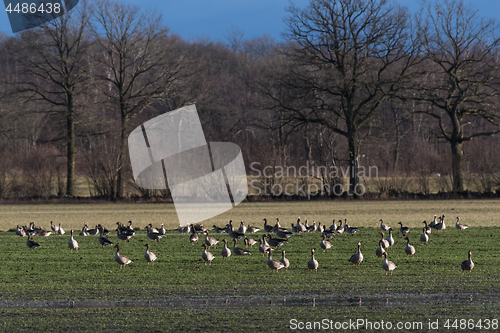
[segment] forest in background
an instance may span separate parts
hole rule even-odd
[[[273,170],[308,165],[354,169],[346,179],[324,172],[304,181],[335,185],[343,182],[351,190],[361,183],[371,192],[382,194],[410,191],[417,193],[478,191],[482,193],[499,192],[500,181],[499,90],[500,86],[499,55],[500,30],[498,22],[478,17],[475,8],[463,1],[425,2],[415,17],[395,2],[380,0],[312,0],[306,8],[289,7],[282,41],[266,35],[248,40],[238,28],[229,29],[225,41],[202,38],[188,41],[172,34],[162,21],[160,13],[143,11],[116,1],[97,0],[80,3],[74,10],[46,25],[11,36],[0,35],[0,198],[8,199],[89,196],[111,199],[133,197],[169,197],[169,190],[144,190],[134,185],[127,148],[127,135],[146,120],[186,105],[196,104],[207,141],[224,141],[236,143],[241,147],[249,176],[253,162]],[[358,178],[358,168],[377,166],[377,178]],[[269,177],[271,184],[286,181],[277,177]]]

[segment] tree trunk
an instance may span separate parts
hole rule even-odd
[[[453,188],[453,192],[459,192],[464,191],[464,187],[462,171],[462,157],[463,153],[462,148],[463,131],[462,118],[455,110],[451,110],[447,113],[451,116],[452,124],[452,132],[449,138],[448,138],[451,145],[452,159],[452,166]]]
[[[67,109],[67,163],[66,189],[66,196],[74,196],[75,168],[75,129],[74,118],[73,97],[72,93],[68,91],[67,96],[68,100]]]
[[[127,149],[127,135],[126,130],[128,119],[127,115],[122,109],[121,116],[121,134],[120,151],[118,160],[117,181],[116,198],[124,198],[124,161]]]
[[[464,185],[462,171],[462,157],[463,153],[462,148],[462,143],[458,140],[451,140],[452,162],[453,189],[454,192],[459,192],[464,191]]]
[[[349,129],[347,139],[348,139],[349,157],[349,192],[355,197],[357,197],[356,193],[359,182],[358,172],[359,168],[359,149],[358,134],[354,128]]]

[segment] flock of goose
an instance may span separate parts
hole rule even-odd
[[[221,251],[222,257],[228,259],[233,254],[240,256],[253,254],[248,248],[258,243],[259,252],[263,255],[267,255],[267,264],[275,273],[282,269],[287,270],[291,263],[285,256],[285,251],[283,251],[281,260],[272,259],[272,250],[286,244],[294,233],[303,233],[318,232],[322,234],[320,246],[325,252],[331,248],[332,244],[329,240],[332,236],[347,233],[353,235],[360,229],[349,226],[347,220],[338,220],[338,227],[334,222],[329,228],[319,223],[317,227],[315,222],[309,226],[307,221],[303,224],[298,216],[296,224],[291,225],[292,232],[281,226],[278,217],[274,226],[267,224],[267,219],[263,219],[265,234],[257,241],[253,238],[244,235],[258,232],[260,228],[245,225],[244,221],[240,221],[240,227],[235,231],[231,220],[223,229],[214,225],[212,231],[219,234],[226,233],[234,243],[231,249],[227,246],[227,240],[223,239],[224,246]],[[210,265],[215,257],[209,250],[218,244],[219,240],[210,236],[210,231],[201,225],[197,227],[191,225],[183,227],[179,226],[178,231],[183,234],[190,233],[189,240],[192,245],[197,244],[201,233],[205,235],[201,256],[205,263]],[[392,248],[395,241],[392,233],[394,229],[385,224],[381,218],[380,225],[382,231],[379,246],[374,253],[379,257],[383,257],[382,268],[391,274],[398,266],[388,259],[387,249]],[[31,238],[35,236],[48,236],[54,233],[60,235],[65,233],[60,224],[58,226],[51,223],[51,233],[40,227],[36,228],[33,221],[26,227],[17,226],[15,231],[18,236],[29,236],[25,244],[32,250],[41,246]],[[85,223],[79,236],[87,236],[98,235],[98,241],[102,247],[114,244],[108,239],[109,231],[99,224],[92,229]],[[434,220],[428,225],[425,220],[420,241],[427,243],[432,229],[442,232],[446,227],[443,214],[438,220],[434,214]],[[118,239],[128,242],[136,234],[130,220],[127,227],[118,221],[116,230]],[[145,227],[147,231],[147,237],[156,242],[167,235],[162,223],[158,230],[150,224]],[[410,244],[410,240],[407,235],[410,229],[399,222],[399,231],[404,236],[407,243],[405,249],[406,256],[415,255],[415,247]],[[122,267],[133,262],[130,258],[120,253],[120,246],[116,243],[115,261]],[[347,260],[355,267],[362,263],[361,243],[357,242],[357,252]],[[317,272],[319,264],[314,255],[316,248],[311,248],[311,259],[307,263],[308,269]],[[462,273],[473,270],[474,264],[471,259],[471,252],[468,251],[468,260],[463,261],[461,265]],[[144,244],[147,248],[144,257],[148,263],[153,265],[157,257],[150,249],[149,244]],[[78,251],[79,246],[73,235],[73,230],[71,230],[71,236],[67,244],[71,252]],[[467,225],[461,223],[458,216],[455,227],[461,230],[468,229]],[[238,247],[238,241],[244,237],[245,248]],[[389,236],[385,238],[384,231],[389,231]]]
[[[338,227],[335,222],[328,228],[319,223],[317,227],[315,221],[310,227],[306,221],[303,225],[298,216],[296,224],[291,224],[292,232],[282,227],[278,217],[274,226],[267,224],[267,219],[264,219],[265,234],[258,240],[260,253],[263,255],[267,254],[267,265],[275,272],[283,268],[287,270],[290,264],[283,250],[281,260],[272,259],[271,251],[288,242],[289,238],[294,233],[319,232],[323,235],[320,246],[325,252],[333,246],[329,239],[336,234],[348,233],[354,235],[359,229],[348,225],[346,220],[338,220]],[[227,239],[223,240],[224,246],[221,252],[222,257],[228,259],[233,253],[239,256],[253,254],[247,248],[257,243],[255,239],[245,236],[246,232],[255,233],[261,229],[254,227],[247,227],[241,220],[239,229],[235,230],[231,221],[223,228],[213,225],[213,231],[219,234],[225,232],[231,237],[234,243],[232,249],[227,248]],[[189,232],[191,245],[197,243],[201,233],[206,235],[203,246],[202,257],[206,265],[211,263],[215,257],[209,250],[212,246],[216,247],[218,240],[210,236],[210,231],[202,226],[197,228],[193,225],[183,227],[179,226],[178,231],[184,234]],[[381,239],[375,253],[379,257],[383,257],[382,267],[387,273],[392,271],[398,266],[388,259],[387,249],[395,243],[392,233],[393,229],[386,225],[381,218],[380,223],[381,230],[389,232],[389,236],[385,239],[384,232],[380,233]],[[447,228],[444,221],[445,215],[439,216],[439,223],[435,214],[434,219],[428,226],[426,220],[422,229],[421,241],[427,244],[429,239],[429,235],[433,229],[441,232]],[[415,256],[415,247],[411,244],[408,235],[410,229],[399,222],[399,230],[406,241],[405,254]],[[361,243],[357,242],[358,251],[349,258],[348,262],[352,263],[354,267],[360,265],[363,260],[363,255],[361,251]],[[307,263],[307,267],[317,273],[319,265],[314,256],[315,250],[314,247],[311,251],[311,259]],[[462,272],[471,271],[474,265],[471,259],[471,254],[469,250],[469,258],[461,264]],[[467,225],[461,223],[458,216],[455,227],[460,230],[468,229]],[[243,236],[246,249],[238,247],[237,243]]]
[[[26,245],[32,249],[38,248],[41,246],[31,238],[34,236],[50,236],[53,232],[47,232],[41,227],[35,227],[35,222],[30,222],[29,226],[16,226],[15,234],[22,237],[27,236]],[[93,229],[89,229],[87,223],[85,223],[79,236],[93,236],[98,235],[98,240],[101,246],[103,247],[114,244],[108,239],[109,231],[99,224]],[[129,239],[135,236],[135,232],[132,227],[132,223],[130,220],[127,227],[118,221],[117,224],[117,238],[124,241],[129,241]],[[165,236],[166,231],[161,223],[161,229],[153,228],[151,224],[145,227],[147,231],[147,236],[154,241],[158,241]],[[120,248],[119,243],[113,246],[116,248],[115,261],[123,268],[124,266],[133,262],[131,259],[124,255],[120,254]],[[144,244],[147,248],[144,256],[148,264],[154,265],[154,262],[157,258],[155,254],[151,252],[149,244]],[[71,236],[67,243],[71,253],[75,250],[78,252],[79,244],[74,238],[73,230],[71,230]],[[51,220],[51,229],[56,234],[62,235],[65,233],[60,224],[58,226],[54,225]]]

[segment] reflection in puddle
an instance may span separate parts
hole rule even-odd
[[[181,298],[146,300],[126,300],[114,301],[104,300],[26,301],[19,300],[11,301],[0,301],[0,308],[102,308],[182,307],[207,307],[211,306],[248,307],[271,306],[310,306],[314,307],[329,306],[411,306],[434,305],[442,303],[451,304],[466,304],[474,306],[500,306],[500,294],[468,294],[405,294],[340,297],[328,297],[324,295],[296,295],[274,296],[260,295],[233,297],[215,297],[211,298],[203,297]]]

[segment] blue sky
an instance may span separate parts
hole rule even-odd
[[[201,37],[224,41],[226,33],[233,27],[244,32],[244,38],[250,38],[260,36],[266,33],[277,39],[281,38],[280,34],[285,30],[283,19],[286,15],[285,8],[289,5],[289,0],[158,0],[120,0],[126,3],[135,5],[145,9],[158,10],[163,13],[164,23],[184,39],[193,40]],[[482,16],[495,18],[500,21],[500,0],[475,0],[474,4],[479,10]],[[12,34],[6,12],[1,10],[0,17],[0,32]],[[409,7],[412,12],[416,11],[419,7],[418,0],[399,0],[398,3]],[[310,0],[294,0],[294,3],[301,7],[306,6]]]

